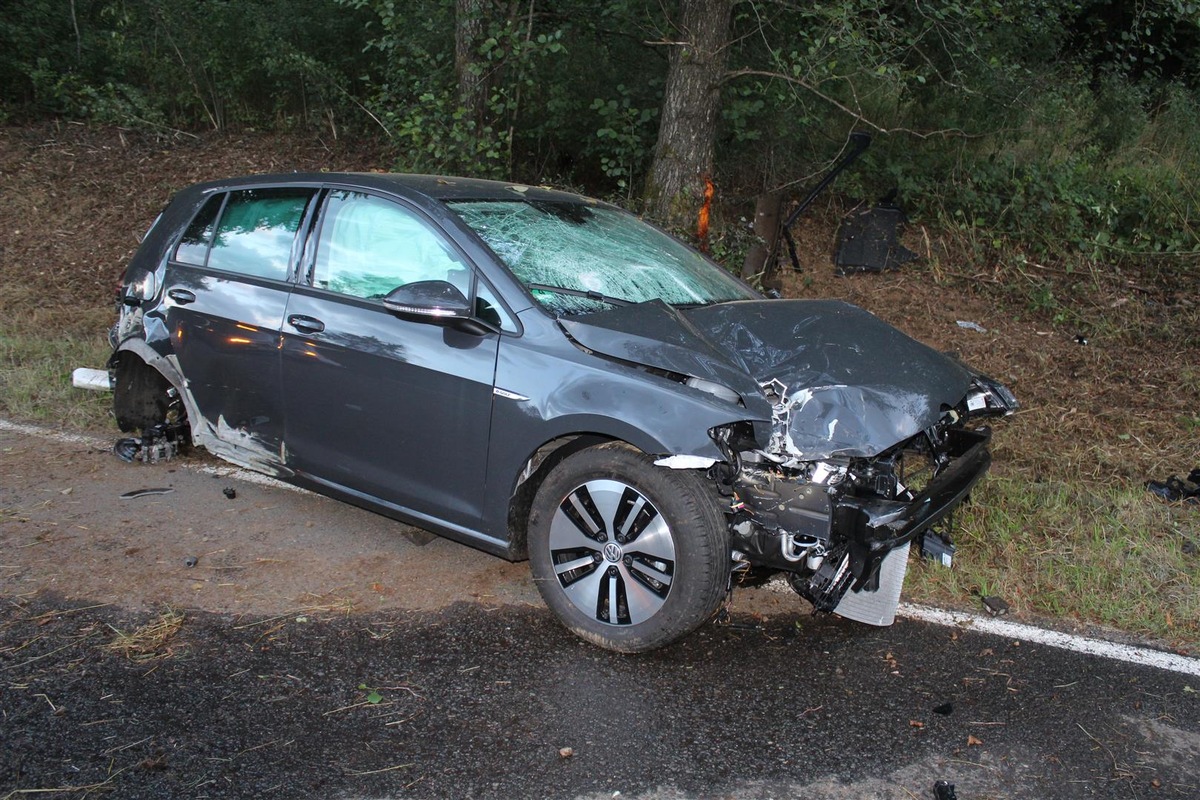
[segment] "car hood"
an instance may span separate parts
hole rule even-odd
[[[558,320],[568,335],[583,347],[606,356],[718,383],[740,394],[750,417],[771,420],[774,433],[765,448],[774,455],[795,460],[814,460],[837,456],[873,456],[935,424],[946,408],[956,406],[967,393],[973,376],[962,364],[918,342],[863,309],[837,300],[750,300],[680,310],[658,301]]]

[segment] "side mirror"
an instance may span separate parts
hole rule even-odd
[[[469,301],[457,287],[447,281],[431,280],[410,283],[396,288],[381,300],[385,308],[398,315],[419,321],[444,326],[473,335],[482,335],[500,332],[498,327],[476,317]]]
[[[382,301],[385,308],[395,313],[412,317],[419,317],[436,324],[443,324],[458,320],[468,319],[473,315],[470,302],[457,287],[446,281],[437,280],[415,282],[403,285],[390,292]]]

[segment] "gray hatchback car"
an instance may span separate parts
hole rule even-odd
[[[765,299],[704,256],[615,206],[564,192],[483,180],[386,174],[288,174],[204,183],[179,192],[155,222],[124,275],[110,367],[118,426],[140,435],[118,444],[125,458],[168,456],[179,442],[200,446],[226,460],[376,511],[508,559],[528,559],[543,599],[569,629],[600,646],[623,652],[647,651],[677,639],[710,619],[738,578],[782,573],[815,608],[876,625],[893,619],[912,542],[947,563],[953,550],[944,522],[989,468],[988,432],[977,420],[1012,413],[1017,403],[1005,387],[844,302]]]

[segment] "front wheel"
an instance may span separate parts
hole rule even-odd
[[[725,521],[716,496],[701,473],[655,467],[651,458],[623,444],[608,444],[577,452],[558,465],[537,491],[530,514],[529,549],[533,577],[545,602],[567,627],[581,637],[607,649],[628,653],[645,652],[665,645],[696,629],[716,611],[724,594],[729,576],[729,552]]]

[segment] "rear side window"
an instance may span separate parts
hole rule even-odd
[[[183,263],[200,266],[205,264],[215,225],[217,216],[225,196],[222,192],[209,198],[187,229],[176,249],[173,259]]]
[[[314,193],[312,189],[276,188],[272,189],[255,189],[231,192],[212,236],[207,267],[247,275],[282,280],[287,279],[292,258],[295,239],[307,206]],[[199,227],[199,216],[192,227]],[[203,231],[197,233],[203,239]]]

